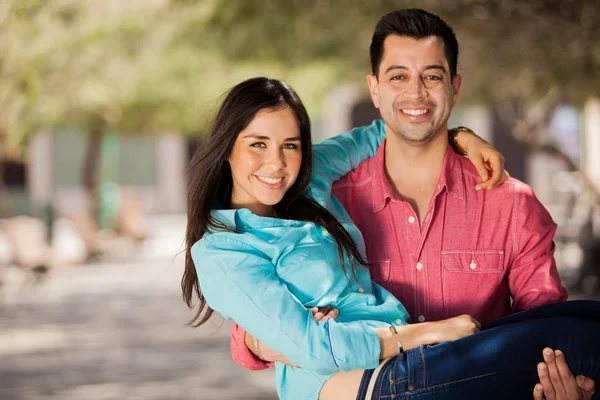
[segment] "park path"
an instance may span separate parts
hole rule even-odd
[[[236,365],[231,359],[229,348],[229,324],[214,316],[214,321],[198,329],[185,327],[185,323],[191,315],[181,300],[179,284],[182,268],[181,256],[174,260],[143,260],[86,265],[58,271],[42,284],[11,290],[0,310],[0,400],[35,400],[39,399],[76,400],[172,399],[225,400],[267,400],[276,399],[272,371],[250,372]]]

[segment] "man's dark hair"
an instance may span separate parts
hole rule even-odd
[[[378,77],[378,72],[383,56],[385,39],[392,34],[416,39],[420,39],[432,36],[438,36],[444,41],[445,54],[449,67],[452,80],[457,72],[458,48],[458,43],[453,30],[447,23],[437,16],[420,9],[403,9],[392,12],[382,17],[377,24],[373,35],[370,47],[370,56],[372,71],[373,74]]]

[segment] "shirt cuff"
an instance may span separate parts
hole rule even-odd
[[[379,337],[373,327],[359,321],[348,323],[338,323],[331,319],[326,322],[330,343],[332,356],[336,365],[343,371],[348,371],[358,369],[373,369],[377,367],[380,361],[381,346]]]
[[[268,368],[274,366],[274,363],[264,361],[256,357],[248,348],[245,343],[245,337],[246,331],[235,323],[231,326],[231,351],[233,360],[241,366],[250,370],[263,370]]]

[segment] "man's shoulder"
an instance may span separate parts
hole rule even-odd
[[[342,190],[346,188],[360,187],[371,182],[373,178],[373,170],[375,159],[371,158],[361,163],[355,170],[350,172],[335,182],[334,181],[333,190]]]
[[[535,194],[532,188],[527,184],[511,176],[505,183],[487,192],[487,195],[493,197],[510,195],[515,197],[515,195],[535,198]],[[475,166],[465,157],[460,157],[460,162],[462,166],[464,182],[467,193],[476,194],[475,186],[481,182],[481,178]]]

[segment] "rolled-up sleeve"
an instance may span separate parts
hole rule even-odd
[[[516,211],[512,214],[516,220],[513,226],[515,231],[513,245],[515,249],[516,256],[510,267],[508,276],[510,289],[513,300],[512,306],[514,310],[528,309],[547,304],[565,301],[568,295],[566,289],[562,286],[560,277],[558,273],[554,256],[555,245],[553,239],[557,227],[548,212],[539,201],[529,186],[525,185],[520,185],[516,194],[518,196],[515,202]]]
[[[233,323],[231,329],[231,347],[232,359],[239,365],[250,370],[263,370],[268,368],[274,366],[274,363],[264,361],[255,356],[248,348],[245,343],[245,337],[246,331],[236,323]]]
[[[380,342],[375,330],[366,322],[338,323],[334,321],[316,322],[311,314],[277,277],[274,266],[261,252],[245,243],[232,237],[215,234],[204,238],[193,246],[192,255],[202,292],[209,306],[228,319],[233,319],[241,326],[272,349],[284,355],[291,361],[301,367],[325,374],[351,370],[375,368],[379,362]]]

